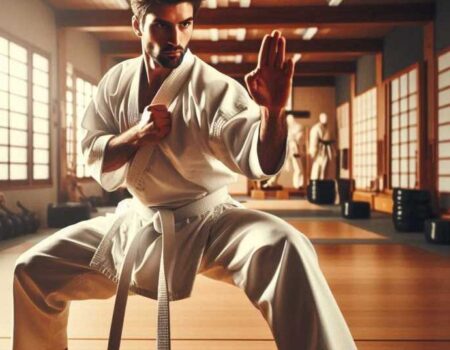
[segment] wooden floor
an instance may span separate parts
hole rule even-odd
[[[415,248],[391,242],[387,238],[336,219],[328,220],[291,218],[287,220],[313,240],[319,256],[321,266],[360,350],[450,350],[450,259]],[[173,350],[245,350],[276,350],[270,331],[264,320],[239,289],[198,275],[191,299],[171,303]],[[90,350],[105,349],[113,303],[113,299],[72,302],[69,324],[70,350]],[[141,350],[154,348],[156,302],[139,296],[129,298],[123,340],[122,350]],[[9,243],[8,248],[0,249],[0,330],[0,350],[9,350],[12,307],[11,284],[13,265],[18,255],[35,243],[36,239],[14,244]],[[308,203],[278,201],[287,210],[298,205],[308,207]],[[321,243],[321,239],[338,239],[340,244]],[[259,203],[267,209],[274,203]],[[257,207],[258,203],[253,203],[249,206]]]

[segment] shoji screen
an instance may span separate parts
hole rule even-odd
[[[413,68],[390,82],[390,94],[389,98],[390,104],[390,123],[391,145],[391,187],[413,188],[417,188],[417,162],[418,158],[417,154],[418,134],[418,68]]]
[[[447,52],[439,56],[438,61],[438,124],[438,191],[442,193],[450,193],[450,51]]]
[[[356,97],[353,108],[352,131],[352,151],[353,155],[352,159],[353,177],[355,180],[355,185],[357,189],[366,190],[370,190],[377,176],[377,92],[375,87]]]

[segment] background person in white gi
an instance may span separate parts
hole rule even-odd
[[[100,82],[97,95],[87,109],[83,124],[87,134],[82,144],[87,164],[94,178],[108,191],[126,185],[135,198],[130,203],[124,202],[116,213],[86,221],[61,230],[24,253],[17,261],[14,277],[14,311],[13,350],[61,350],[67,347],[67,324],[70,300],[108,298],[114,295],[121,266],[132,238],[138,242],[130,289],[136,293],[153,298],[159,297],[158,271],[162,254],[169,299],[176,300],[189,297],[197,272],[233,284],[242,289],[268,322],[279,350],[351,350],[357,348],[320,269],[313,246],[306,237],[282,220],[266,213],[242,208],[223,189],[234,180],[233,170],[254,178],[268,177],[276,173],[282,165],[286,150],[286,122],[283,109],[291,90],[294,63],[285,60],[285,40],[278,31],[263,39],[257,68],[245,78],[253,100],[237,82],[221,74],[187,50],[198,1],[131,0],[134,30],[142,42],[143,56],[115,65]]]

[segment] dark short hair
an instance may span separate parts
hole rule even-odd
[[[191,3],[193,7],[194,11],[194,16],[196,15],[200,7],[202,0],[129,0],[130,5],[133,13],[139,20],[142,20],[146,14],[150,12],[153,6],[158,5],[171,5],[180,3],[185,2]]]

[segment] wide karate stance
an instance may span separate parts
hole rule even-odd
[[[108,191],[125,185],[134,197],[120,203],[115,213],[85,221],[61,230],[24,253],[17,261],[14,277],[14,324],[12,349],[17,350],[62,350],[67,348],[67,326],[70,300],[116,298],[108,350],[119,349],[128,291],[158,300],[158,350],[170,349],[169,302],[189,297],[197,273],[232,284],[242,289],[268,322],[278,348],[282,350],[351,350],[356,348],[349,330],[321,271],[314,248],[305,236],[283,220],[267,213],[245,209],[228,195],[226,186],[234,181],[234,171],[254,179],[265,178],[276,174],[282,166],[286,152],[286,122],[283,108],[291,91],[294,66],[291,60],[285,60],[285,40],[277,30],[263,40],[256,69],[245,77],[250,94],[234,80],[220,73],[187,50],[193,23],[200,1],[132,0],[133,29],[142,42],[143,56],[115,65],[99,83],[97,95],[87,109],[82,125],[87,133],[81,145],[92,176]]]

